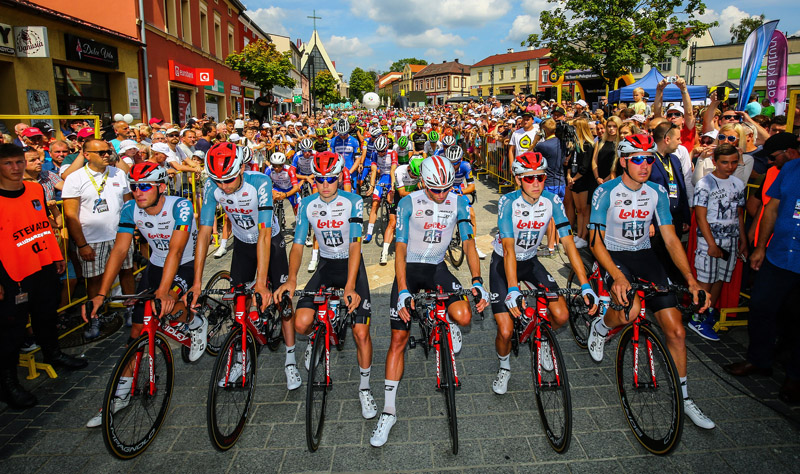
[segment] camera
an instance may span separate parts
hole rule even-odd
[[[667,78],[666,76],[666,81],[669,83],[675,83],[677,80],[677,76],[668,76]]]

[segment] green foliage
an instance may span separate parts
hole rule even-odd
[[[238,71],[242,79],[255,83],[263,91],[270,91],[274,86],[295,87],[295,81],[288,75],[292,69],[291,52],[279,53],[274,44],[261,39],[257,41],[249,44],[242,51],[232,53],[225,59],[225,63],[232,69]]]
[[[337,81],[328,70],[318,72],[313,82],[313,93],[315,100],[319,102],[323,105],[327,105],[333,103],[338,103],[340,99],[337,87]]]
[[[406,64],[417,65],[428,65],[427,61],[423,59],[413,58],[405,58],[394,62],[390,67],[389,72],[402,72]]]
[[[759,16],[755,16],[742,19],[738,25],[732,25],[730,29],[731,39],[731,43],[742,43],[746,41],[750,33],[764,23],[766,15],[762,14]]]
[[[705,23],[697,19],[697,15],[703,15],[707,6],[700,0],[616,0],[612,2],[601,0],[547,0],[557,5],[551,10],[542,12],[540,18],[542,33],[530,35],[522,45],[550,48],[553,68],[559,74],[572,69],[590,69],[604,78],[607,84],[612,84],[614,79],[627,73],[633,68],[643,67],[646,58],[647,63],[654,65],[674,56],[679,56],[681,51],[687,47],[691,36],[700,36],[710,28],[716,26],[717,22]]]
[[[349,83],[350,93],[350,98],[353,100],[361,100],[364,93],[373,91],[375,86],[375,81],[372,75],[360,68],[356,67],[351,74]]]

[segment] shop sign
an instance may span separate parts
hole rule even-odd
[[[169,79],[175,81],[193,85],[200,85],[204,86],[214,84],[214,76],[213,69],[209,68],[195,68],[184,65],[172,60],[168,60],[169,68]]]
[[[176,94],[177,98],[178,114],[178,118],[180,123],[185,123],[192,116],[191,107],[191,92],[181,89],[177,89]]]
[[[224,82],[220,80],[215,80],[213,81],[213,85],[206,85],[205,88],[207,90],[213,91],[215,92],[224,93]]]
[[[69,34],[65,34],[65,39],[66,59],[91,64],[102,66],[114,69],[118,69],[118,51],[115,47],[89,39],[76,36]]]
[[[127,83],[129,108],[129,112],[133,117],[135,119],[141,119],[141,110],[140,101],[139,86],[139,82],[137,78],[127,78]]]
[[[240,86],[231,84],[230,89],[230,94],[233,95],[241,95],[241,90]]]
[[[26,90],[29,109],[29,114],[34,115],[51,115],[52,113],[48,90]],[[48,119],[42,121],[48,122],[52,127],[52,121]]]
[[[4,54],[13,55],[15,54],[13,28],[12,26],[6,24],[0,23],[0,53]]]
[[[293,100],[294,104],[302,104],[302,96],[298,95],[294,95],[296,96],[293,96]]]
[[[49,48],[49,44],[46,27],[38,26],[25,26],[23,27],[14,27],[14,37],[16,48],[16,57],[50,57]]]
[[[255,92],[254,90],[249,88],[245,88],[244,90],[244,94],[245,98],[254,99],[255,97]]]
[[[583,70],[579,71],[570,71],[564,75],[564,81],[584,80],[597,79],[601,77],[598,74],[591,70]],[[551,82],[557,82],[551,79]]]

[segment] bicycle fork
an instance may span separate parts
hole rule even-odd
[[[542,297],[537,297],[537,306],[538,320],[535,324],[535,338],[537,365],[537,382],[539,387],[548,388],[561,386],[561,379],[558,364],[558,360],[553,355],[554,347],[550,347],[551,353],[550,357],[553,363],[553,370],[556,378],[554,382],[542,382],[542,354],[541,345],[543,340],[542,335],[542,325],[549,321],[547,317],[547,299]]]
[[[433,342],[436,352],[436,366],[437,388],[442,389],[441,378],[441,373],[442,363],[441,356],[442,328],[441,324],[435,324],[432,336]],[[450,355],[450,362],[453,372],[453,382],[456,388],[460,387],[460,383],[457,372],[454,354],[452,348],[452,335],[448,329],[445,336],[449,339]],[[449,325],[446,319],[446,307],[444,301],[437,301],[436,308],[436,319],[444,322]]]

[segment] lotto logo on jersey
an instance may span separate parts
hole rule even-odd
[[[517,222],[517,229],[532,229],[537,230],[542,228],[545,224],[545,222],[533,221],[527,221],[521,220]]]
[[[523,231],[518,234],[516,244],[517,246],[524,249],[528,249],[536,245],[539,236],[539,232],[535,231]]]
[[[183,201],[178,204],[179,210],[179,221],[183,221],[187,220],[192,212],[192,209],[190,205],[187,201]]]
[[[332,220],[320,220],[317,222],[317,226],[319,229],[332,228],[336,229],[341,227],[344,223],[344,221]]]
[[[645,233],[645,226],[643,221],[631,221],[629,222],[624,222],[622,225],[622,235],[623,237],[632,241],[635,241],[644,237]]]
[[[242,209],[226,206],[224,206],[225,210],[230,213],[239,214],[249,214],[253,212],[253,209]]]
[[[445,224],[438,222],[427,222],[423,225],[425,230],[432,229],[444,229],[448,226]]]
[[[650,211],[646,210],[638,209],[634,209],[630,211],[626,211],[625,209],[621,209],[619,215],[619,220],[634,219],[643,219],[650,215]]]

